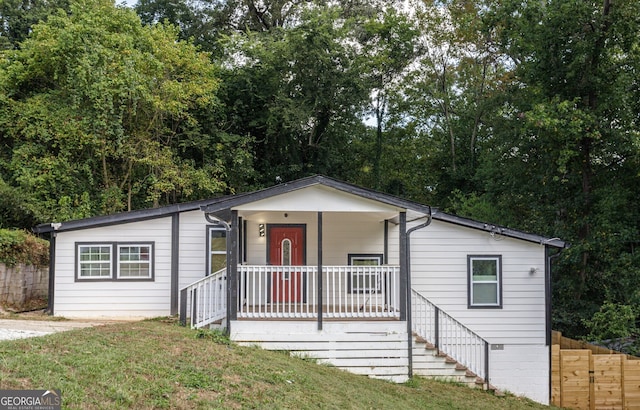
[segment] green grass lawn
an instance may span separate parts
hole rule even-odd
[[[518,397],[497,397],[489,393],[447,383],[415,379],[404,385],[400,385],[350,374],[331,367],[292,357],[287,354],[233,345],[217,332],[192,330],[178,325],[171,319],[107,325],[55,334],[43,337],[0,342],[0,389],[61,389],[64,408],[101,409],[133,408],[138,409],[165,408],[189,409],[234,408],[299,409],[310,408],[345,409],[542,409],[549,408]]]

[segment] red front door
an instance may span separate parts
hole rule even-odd
[[[290,266],[300,266],[305,264],[305,226],[301,225],[268,225],[268,236],[269,248],[268,252],[269,264],[283,267],[280,269],[275,269],[272,275],[271,301],[275,302],[298,302],[302,301],[302,297],[303,279],[300,271],[297,271]]]

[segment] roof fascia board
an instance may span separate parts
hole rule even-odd
[[[37,234],[53,232],[60,232],[85,229],[143,221],[165,217],[168,217],[176,213],[199,210],[202,205],[209,204],[213,201],[210,199],[177,204],[156,208],[138,210],[110,215],[106,215],[77,220],[73,220],[61,223],[50,223],[37,225],[33,230]]]
[[[546,245],[558,248],[564,248],[568,246],[566,243],[558,238],[548,238],[538,235],[524,232],[505,227],[481,222],[434,210],[432,215],[433,219],[461,226],[488,232],[495,232],[495,233],[503,236],[522,240],[543,245]]]
[[[430,209],[428,206],[409,201],[382,193],[376,191],[370,190],[323,176],[313,176],[286,183],[280,184],[275,186],[251,193],[240,195],[208,205],[202,207],[203,211],[208,212],[214,212],[244,204],[261,200],[319,184],[344,192],[367,199],[383,203],[404,209],[411,209],[428,214]]]

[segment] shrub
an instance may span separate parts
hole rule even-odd
[[[0,262],[8,266],[13,266],[20,263],[42,267],[48,265],[49,259],[49,243],[25,231],[15,230],[0,229]]]

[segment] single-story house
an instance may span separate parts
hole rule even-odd
[[[548,404],[550,396],[550,292],[551,258],[566,245],[563,241],[455,216],[406,200],[322,176],[313,176],[254,192],[87,219],[39,225],[34,231],[51,236],[49,307],[51,314],[72,318],[141,318],[180,314],[181,319],[198,328],[222,322],[235,342],[306,355],[359,374],[402,381],[415,374],[448,377],[432,368],[445,366],[485,387],[492,386]]]

